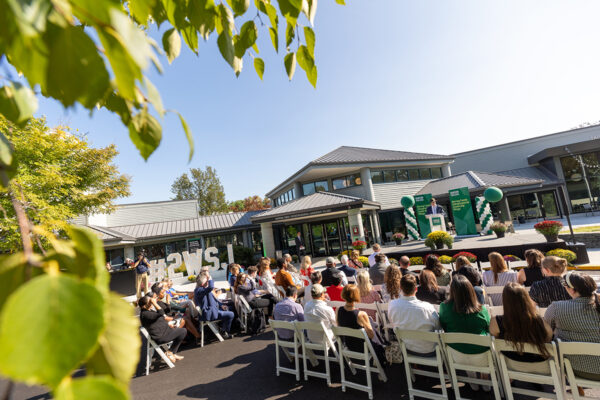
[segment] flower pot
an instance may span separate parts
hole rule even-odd
[[[402,239],[394,239],[396,244],[397,245],[401,245],[402,241]]]
[[[503,231],[497,231],[499,232],[495,232],[497,237],[497,238],[501,238],[505,237],[505,232]]]
[[[444,243],[442,242],[436,242],[435,244],[437,249],[443,249],[444,245]]]
[[[558,241],[558,234],[550,234],[548,235],[544,235],[548,243],[549,242],[554,242]]]

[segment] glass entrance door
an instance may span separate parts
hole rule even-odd
[[[333,255],[338,255],[341,251],[341,245],[340,234],[337,220],[335,221],[324,224],[326,232],[328,254]]]
[[[554,192],[550,191],[551,192],[542,192],[538,193],[538,197],[540,200],[542,213],[544,218],[555,217],[559,217],[559,212]]]
[[[341,234],[339,222],[337,221],[333,221],[314,223],[310,225],[312,240],[312,253],[313,257],[323,257],[331,255],[338,255],[342,250],[342,239],[340,235]]]
[[[326,236],[325,238],[324,233],[323,224],[311,224],[312,242],[312,250],[313,257],[323,257],[327,255],[326,240]]]

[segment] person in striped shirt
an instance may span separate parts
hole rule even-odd
[[[531,287],[530,292],[530,296],[537,305],[542,308],[547,308],[553,301],[567,300],[571,298],[563,285],[562,277],[566,270],[567,266],[567,262],[565,259],[553,256],[548,256],[543,259],[542,266],[545,277],[543,280],[534,282]]]

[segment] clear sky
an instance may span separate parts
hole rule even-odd
[[[87,134],[95,147],[115,143],[121,153],[116,160],[121,172],[132,176],[132,196],[117,203],[165,200],[171,198],[170,187],[173,180],[191,167],[215,167],[229,200],[264,194],[312,160],[342,145],[448,154],[574,128],[581,123],[600,120],[600,23],[600,1],[581,1],[461,1],[347,0],[347,6],[336,5],[333,0],[320,0],[315,22],[318,83],[315,91],[298,66],[292,83],[287,79],[283,65],[283,54],[276,55],[265,28],[261,28],[259,42],[266,69],[262,83],[257,76],[248,57],[239,79],[218,53],[214,37],[201,45],[198,58],[186,48],[170,67],[165,61],[164,75],[149,75],[160,91],[165,107],[178,110],[185,116],[194,134],[196,150],[192,163],[188,163],[188,146],[176,116],[165,117],[162,145],[145,163],[129,139],[127,130],[114,115],[101,111],[89,117],[87,110],[64,110],[53,101],[42,99],[38,115],[45,115],[50,124],[66,124]]]

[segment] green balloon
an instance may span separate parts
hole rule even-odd
[[[499,201],[503,198],[503,194],[502,190],[496,187],[488,187],[484,192],[484,197],[487,201],[491,203],[495,203]]]
[[[401,199],[401,204],[405,209],[413,207],[415,203],[414,197],[409,195],[405,196],[404,195]]]

